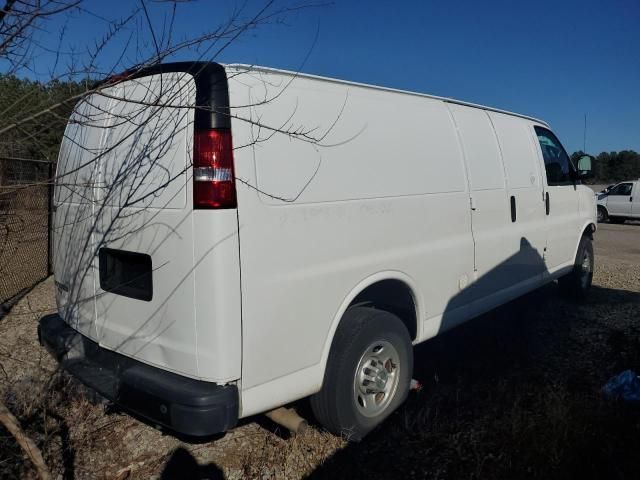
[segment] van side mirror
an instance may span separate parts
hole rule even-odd
[[[589,155],[584,155],[578,159],[577,166],[577,173],[579,178],[582,179],[592,178],[594,174],[593,169],[593,157]]]

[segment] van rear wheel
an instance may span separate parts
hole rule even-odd
[[[594,266],[594,257],[592,241],[589,237],[583,236],[578,247],[573,269],[570,273],[562,277],[558,281],[559,285],[563,293],[576,298],[584,298],[590,290],[592,282]]]
[[[365,307],[354,307],[347,310],[337,330],[329,355],[322,389],[311,398],[311,407],[316,418],[327,430],[353,441],[358,441],[390,415],[407,398],[413,367],[413,350],[407,329],[399,318],[388,312]]]

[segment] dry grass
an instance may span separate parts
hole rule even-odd
[[[302,436],[290,438],[264,419],[259,419],[260,425],[252,421],[246,422],[217,441],[200,444],[188,444],[148,426],[133,418],[115,411],[105,411],[104,406],[90,403],[86,390],[66,375],[57,371],[55,363],[44,350],[37,345],[37,318],[54,309],[52,279],[48,279],[23,298],[0,323],[0,395],[28,433],[40,447],[52,472],[65,478],[117,478],[122,471],[129,472],[128,478],[145,478],[162,473],[168,463],[177,461],[181,469],[185,468],[184,450],[200,467],[198,475],[222,468],[225,478],[294,478],[309,472],[344,444],[341,439],[312,428]],[[30,465],[8,433],[0,429],[0,478],[34,478]]]
[[[640,410],[602,399],[600,389],[609,377],[628,367],[640,372],[640,326],[637,322],[640,309],[640,274],[635,266],[614,265],[598,269],[593,294],[583,305],[567,302],[558,296],[555,287],[545,288],[434,340],[419,348],[416,358],[416,376],[425,383],[425,388],[380,429],[360,445],[350,445],[315,472],[315,478],[348,478],[356,476],[371,478],[526,478],[636,478],[640,463],[636,453],[640,447]]]
[[[218,440],[200,444],[186,444],[125,415],[107,411],[85,399],[82,388],[56,372],[55,364],[36,342],[36,321],[44,312],[53,308],[51,278],[20,301],[0,323],[0,395],[43,451],[50,469],[62,478],[148,478],[180,472],[180,478],[250,478],[430,478],[636,478],[640,463],[636,455],[640,447],[640,413],[632,408],[603,400],[598,390],[609,377],[628,367],[640,371],[640,274],[637,266],[614,263],[597,269],[593,294],[583,305],[563,300],[552,285],[423,345],[416,351],[416,376],[426,387],[416,394],[381,427],[360,444],[349,444],[314,427],[301,437],[290,438],[261,417],[250,419]],[[0,431],[0,478],[32,478],[33,471],[7,432]]]

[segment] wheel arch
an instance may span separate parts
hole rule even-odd
[[[576,242],[574,253],[572,258],[575,259],[577,254],[581,239],[585,236],[593,240],[593,233],[596,231],[597,227],[593,221],[590,220],[585,223],[580,231],[581,232]]]
[[[398,288],[404,288],[404,290],[410,297],[413,304],[412,310],[414,325],[408,324],[407,316],[398,315],[409,330],[409,334],[414,343],[421,338],[421,323],[422,313],[424,310],[422,299],[418,293],[416,282],[409,276],[399,271],[384,271],[370,275],[362,280],[346,295],[333,318],[325,342],[322,353],[321,361],[322,371],[325,370],[330,350],[339,324],[348,308],[357,304],[361,304],[361,299],[365,304],[368,300],[366,293],[367,291],[371,292],[376,286],[383,285],[387,282],[393,282],[385,285],[394,285]],[[398,314],[394,310],[390,313]],[[381,309],[389,311],[386,307]]]
[[[607,209],[606,205],[598,204],[596,206],[597,209],[602,209],[607,213],[605,214],[609,215],[608,208]]]

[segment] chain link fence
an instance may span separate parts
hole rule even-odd
[[[53,176],[53,164],[47,161],[16,158],[0,158],[0,306],[11,304],[13,300],[50,274],[50,233],[52,188],[50,180]]]

